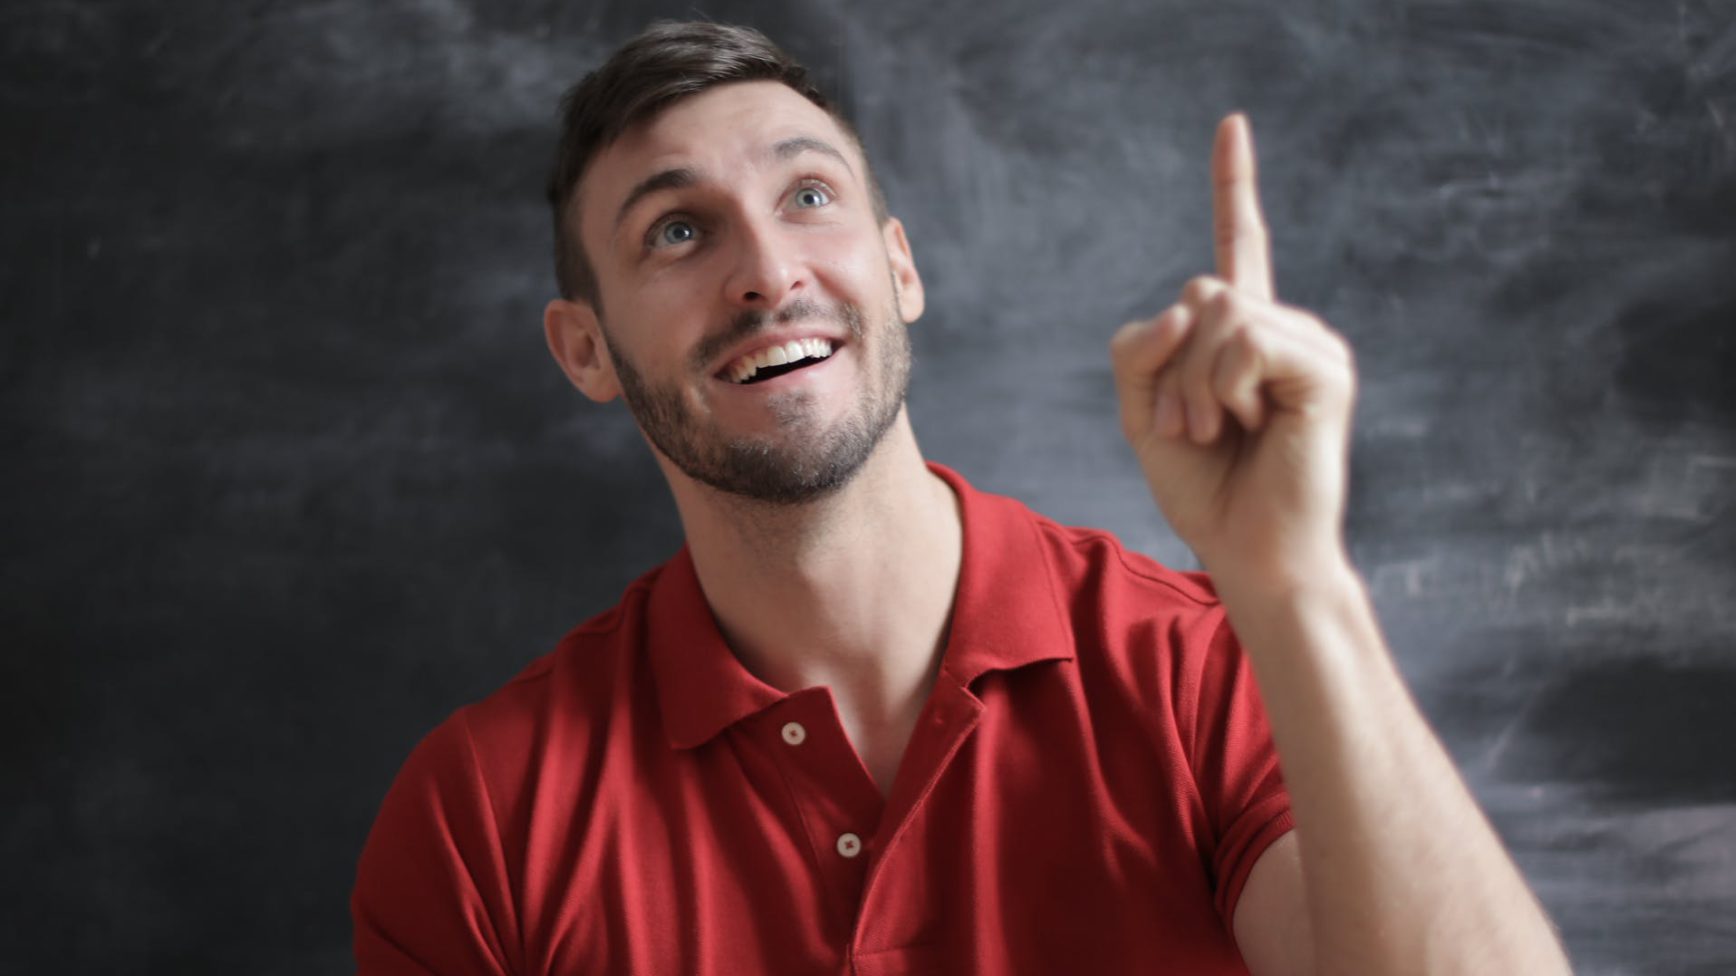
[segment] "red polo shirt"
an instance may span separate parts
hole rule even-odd
[[[964,553],[951,629],[938,677],[885,802],[845,735],[827,687],[781,692],[747,673],[719,636],[686,549],[630,586],[617,607],[578,628],[500,691],[457,712],[418,745],[389,791],[361,858],[352,904],[361,973],[760,974],[1245,973],[1228,927],[1242,885],[1260,853],[1291,826],[1288,801],[1252,673],[1208,584],[1123,550],[1109,534],[1055,525],[1012,500],[975,491],[953,472],[934,465],[963,501]]]

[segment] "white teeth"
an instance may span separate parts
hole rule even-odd
[[[768,347],[743,357],[726,368],[726,373],[733,383],[742,383],[752,378],[761,368],[795,362],[805,358],[820,359],[828,358],[833,353],[833,344],[824,338],[811,337],[791,340],[781,345]]]

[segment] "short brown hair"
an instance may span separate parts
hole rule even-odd
[[[567,91],[562,101],[562,132],[547,189],[554,225],[556,278],[563,298],[585,300],[600,308],[597,279],[578,232],[577,221],[568,221],[580,179],[594,156],[630,128],[648,120],[678,100],[726,83],[767,80],[783,83],[828,113],[867,156],[855,127],[810,80],[807,70],[756,30],[711,22],[656,22],[616,51],[605,63]],[[870,168],[867,178],[877,219],[884,223],[887,213],[883,196]]]

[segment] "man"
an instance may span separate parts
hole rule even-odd
[[[1212,576],[1175,574],[1093,532],[1060,527],[922,460],[903,403],[911,353],[904,329],[923,313],[924,290],[900,221],[887,215],[857,135],[790,60],[751,30],[675,23],[643,33],[570,93],[552,191],[562,294],[545,311],[547,345],[573,384],[597,402],[624,397],[667,477],[688,546],[498,693],[453,715],[418,747],[389,793],[361,861],[353,904],[358,962],[365,973],[1479,973],[1559,974],[1568,968],[1546,919],[1404,691],[1340,538],[1354,372],[1346,345],[1315,317],[1275,302],[1246,120],[1225,119],[1213,150],[1218,275],[1192,280],[1172,308],[1121,330],[1111,344],[1123,426],[1162,511]]]

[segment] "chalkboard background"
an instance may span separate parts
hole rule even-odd
[[[1328,318],[1354,341],[1362,376],[1349,532],[1404,673],[1563,933],[1581,973],[1726,973],[1736,966],[1736,757],[1736,3],[1643,1],[1241,2],[530,3],[471,0],[96,2],[13,0],[0,7],[0,375],[3,379],[3,854],[8,882],[0,954],[16,972],[310,973],[348,971],[346,900],[357,853],[386,785],[414,742],[456,706],[490,692],[680,543],[662,481],[623,410],[596,408],[569,389],[541,345],[540,308],[553,289],[541,189],[560,92],[653,16],[702,15],[756,24],[817,67],[856,115],[927,280],[931,311],[917,326],[912,412],[927,454],[1060,520],[1103,526],[1175,565],[1191,561],[1157,517],[1117,429],[1104,343],[1117,324],[1156,311],[1211,260],[1206,164],[1212,122],[1238,106],[1253,116],[1283,296]]]

